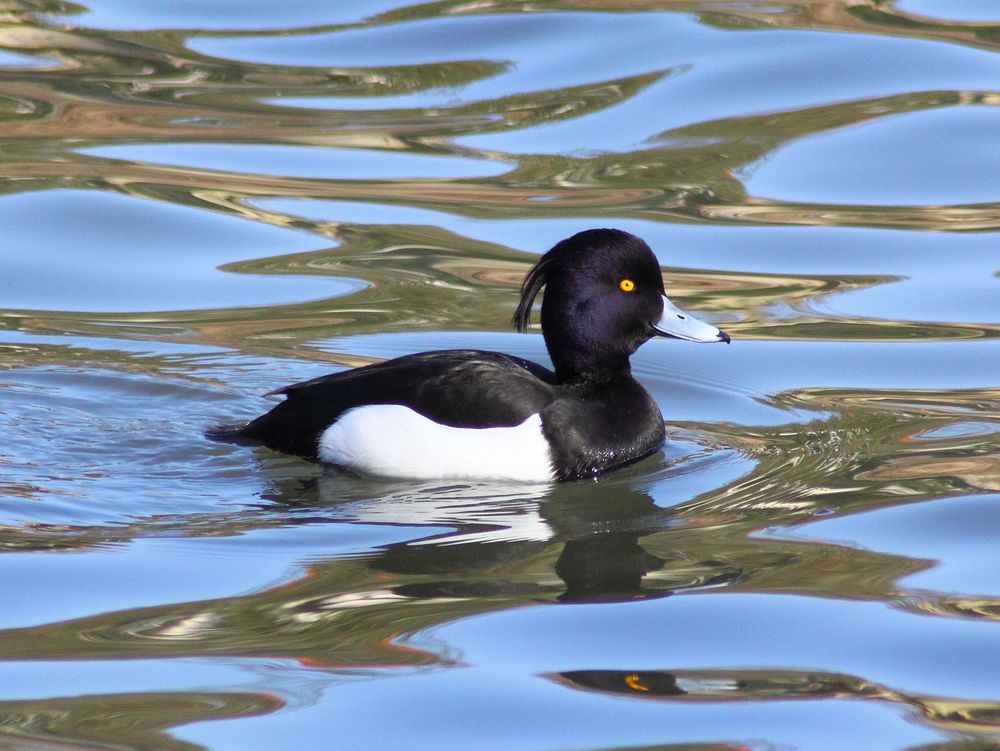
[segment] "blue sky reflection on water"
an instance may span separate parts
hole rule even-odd
[[[354,23],[383,11],[398,7],[398,0],[340,0],[336,3],[319,5],[313,0],[287,0],[279,4],[262,0],[243,0],[235,14],[233,5],[226,0],[174,0],[168,4],[156,0],[93,0],[82,7],[83,12],[54,16],[62,20],[93,28],[115,30],[136,30],[170,28],[231,30],[236,29],[267,29],[319,23]]]
[[[158,144],[152,145],[113,146],[84,149],[80,153],[107,158],[121,159],[182,167],[312,178],[367,179],[448,177],[453,178],[491,177],[511,170],[508,164],[456,157],[416,156],[405,151],[348,149],[343,148],[321,151],[315,147],[267,146],[256,144]]]
[[[747,166],[745,185],[755,195],[819,203],[844,203],[880,205],[940,205],[990,202],[996,195],[996,186],[1000,181],[1000,158],[996,151],[980,148],[992,135],[1000,132],[1000,107],[968,106],[952,111],[942,109],[896,116],[813,137],[780,149],[765,159],[762,164]],[[946,150],[937,148],[942,136],[955,141],[955,146]]]
[[[9,252],[4,297],[7,307],[28,309],[142,311],[257,305],[339,295],[363,286],[352,279],[284,278],[229,274],[216,270],[219,265],[249,258],[319,248],[322,241],[303,233],[254,224],[214,213],[123,196],[76,191],[49,191],[39,195],[25,194],[0,198],[0,219],[3,223]],[[16,248],[32,250],[30,254],[13,257]],[[142,265],[143,275],[134,274],[135,265]],[[72,237],[71,250],[66,245],[67,237]]]

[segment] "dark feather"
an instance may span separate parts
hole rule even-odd
[[[529,361],[498,353],[468,350],[420,353],[373,365],[324,376],[280,389],[286,398],[269,412],[244,426],[225,426],[214,431],[223,440],[250,440],[283,452],[315,459],[321,434],[346,411],[355,407],[373,404],[394,404],[406,406],[438,423],[455,427],[509,427],[517,425],[549,404],[554,397],[553,374],[545,368]]]

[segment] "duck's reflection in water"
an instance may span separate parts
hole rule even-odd
[[[555,571],[565,584],[567,590],[558,598],[563,601],[600,601],[651,596],[649,592],[643,592],[642,579],[648,573],[663,567],[665,560],[646,552],[638,543],[639,534],[634,532],[597,534],[587,539],[567,540],[555,566]],[[664,596],[671,593],[667,590],[655,592],[655,596]]]
[[[640,542],[646,536],[669,531],[680,523],[671,510],[657,506],[648,493],[630,484],[630,477],[551,485],[469,484],[415,485],[366,481],[331,472],[318,479],[314,491],[335,517],[356,523],[401,525],[447,529],[427,535],[422,528],[413,540],[387,545],[367,563],[374,570],[407,578],[393,588],[396,594],[413,598],[523,598],[565,602],[606,602],[667,596],[677,589],[722,584],[737,577],[739,572],[670,576],[649,580],[646,575],[669,567],[670,559],[649,553]]]
[[[902,691],[853,675],[819,671],[762,669],[730,670],[627,670],[577,670],[547,675],[551,680],[571,688],[644,700],[708,704],[727,702],[744,702],[814,700],[859,700],[889,703],[903,707],[920,721],[951,733],[986,734],[993,739],[1000,724],[997,702],[967,700],[923,695]]]

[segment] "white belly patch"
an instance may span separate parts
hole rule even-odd
[[[542,433],[540,415],[534,414],[517,426],[490,428],[456,428],[437,423],[402,405],[369,405],[349,410],[320,435],[318,455],[321,460],[369,475],[423,479],[475,479],[506,480],[531,483],[554,481],[548,444]]]

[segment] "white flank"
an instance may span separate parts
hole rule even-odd
[[[548,445],[541,431],[541,417],[536,413],[515,427],[485,428],[457,428],[439,424],[402,405],[368,405],[347,411],[321,435],[319,442],[319,459],[368,475],[425,479],[489,479],[531,483],[550,482],[554,479]]]

